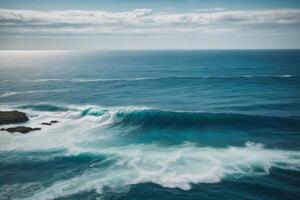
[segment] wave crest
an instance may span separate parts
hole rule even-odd
[[[53,199],[58,197],[71,195],[83,191],[89,191],[94,190],[98,193],[103,193],[106,187],[117,191],[132,184],[149,183],[157,184],[163,187],[172,188],[179,188],[183,190],[190,190],[193,184],[204,183],[216,183],[228,178],[239,178],[247,176],[256,176],[269,174],[270,168],[277,168],[289,170],[300,170],[300,156],[299,152],[265,149],[262,145],[248,142],[246,146],[242,147],[215,148],[207,147],[201,147],[191,144],[169,147],[165,147],[154,145],[131,145],[124,147],[116,147],[102,148],[100,152],[110,158],[114,158],[115,162],[109,167],[104,169],[100,166],[86,171],[83,174],[76,177],[55,183],[42,191],[36,193],[33,197],[35,199]],[[90,153],[98,154],[98,150],[86,149]]]
[[[212,127],[221,126],[254,128],[260,125],[265,127],[280,126],[299,127],[299,119],[262,116],[254,116],[225,113],[208,113],[169,111],[144,107],[108,107],[86,106],[73,106],[67,107],[48,104],[41,104],[37,105],[24,105],[20,107],[36,118],[27,122],[35,127],[43,122],[55,119],[60,123],[42,129],[41,132],[35,132],[24,135],[12,134],[0,134],[0,151],[13,154],[13,158],[9,161],[17,164],[23,156],[22,152],[45,152],[38,159],[38,155],[34,153],[30,154],[30,160],[38,165],[45,164],[42,162],[51,162],[51,166],[55,166],[56,159],[63,167],[58,169],[61,174],[73,167],[78,167],[73,163],[84,161],[88,163],[86,167],[82,166],[80,172],[68,177],[63,177],[33,192],[34,194],[28,199],[53,199],[65,196],[69,196],[84,191],[95,191],[100,194],[104,193],[106,188],[110,188],[114,191],[118,191],[131,185],[150,182],[168,188],[179,188],[183,190],[190,190],[194,184],[205,183],[217,183],[227,179],[268,175],[273,168],[288,170],[300,171],[300,152],[284,150],[265,148],[263,144],[248,142],[243,146],[227,146],[223,147],[203,146],[197,143],[184,143],[168,145],[161,143],[122,143],[122,137],[123,129],[112,130],[111,127],[130,127],[137,126],[155,128],[183,128],[211,126]],[[71,163],[67,156],[73,156]],[[103,129],[102,125],[107,125],[108,129]],[[85,155],[92,155],[88,159]]]
[[[57,111],[68,111],[79,112],[81,117],[91,116],[104,118],[105,117],[110,120],[110,124],[113,126],[119,126],[123,127],[138,126],[146,128],[163,128],[167,127],[172,128],[193,128],[214,127],[218,126],[223,127],[234,127],[252,129],[260,127],[267,127],[271,128],[274,127],[278,128],[300,129],[300,117],[280,117],[274,116],[252,115],[233,113],[217,113],[176,111],[150,108],[146,107],[100,107],[94,106],[72,107],[67,107],[43,104],[39,105],[25,105],[18,108],[42,111],[48,111],[52,112]]]

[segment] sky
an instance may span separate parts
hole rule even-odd
[[[0,0],[0,50],[81,50],[104,49],[300,49],[300,0],[294,0],[50,0]]]

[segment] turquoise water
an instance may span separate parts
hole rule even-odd
[[[181,199],[252,199],[300,199],[300,193],[300,50],[260,50],[206,51],[201,51],[0,51],[0,110],[18,110],[26,112],[31,119],[23,125],[34,127],[42,127],[41,131],[32,132],[25,135],[17,134],[0,133],[0,199]],[[59,123],[49,126],[42,126],[41,122],[47,122],[58,119]]]

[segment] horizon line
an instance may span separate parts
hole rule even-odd
[[[0,49],[0,51],[139,51],[139,50],[144,51],[161,50],[174,51],[189,50],[191,51],[196,50],[194,51],[201,50],[300,50],[300,48],[176,48],[135,48],[131,48],[125,49],[127,48],[123,48],[117,49],[119,48],[114,48],[112,49]]]

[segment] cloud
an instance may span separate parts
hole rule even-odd
[[[49,34],[53,35],[68,34],[155,34],[190,32],[201,32],[222,33],[223,31],[252,30],[282,30],[283,28],[289,31],[299,29],[300,21],[300,9],[243,10],[226,10],[222,8],[214,9],[199,9],[193,12],[181,13],[167,13],[155,12],[150,9],[138,9],[126,12],[113,12],[94,10],[58,10],[44,11],[26,10],[0,9],[0,34]]]

